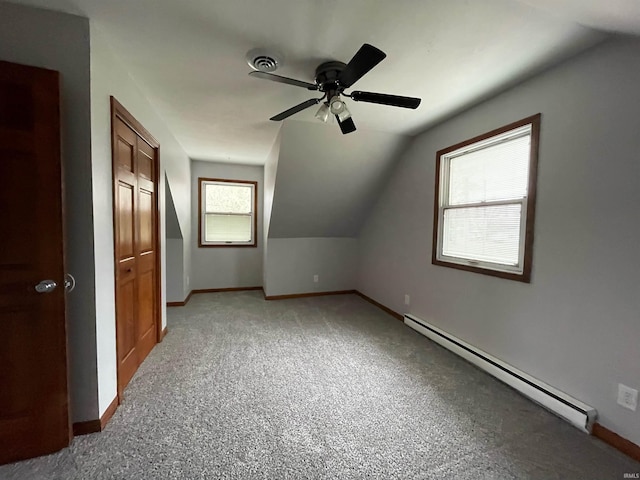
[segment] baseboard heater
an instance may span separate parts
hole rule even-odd
[[[584,432],[590,433],[597,414],[595,409],[577,400],[549,385],[515,368],[434,326],[410,314],[405,314],[404,323],[408,326],[480,368],[523,394],[542,406],[564,419]]]

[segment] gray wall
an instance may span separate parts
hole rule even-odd
[[[166,231],[166,238],[181,239],[183,238],[182,232],[175,205],[171,191],[169,179],[165,177],[165,203],[166,207],[165,211]]]
[[[165,251],[166,261],[166,276],[167,280],[166,289],[166,302],[183,302],[185,299],[183,277],[184,268],[183,255],[183,239],[167,238]]]
[[[640,235],[638,212],[640,205],[640,141],[638,117],[640,110],[640,41],[631,39],[607,42],[417,137],[407,154],[401,160],[361,234],[358,289],[398,312],[408,311],[585,402],[598,409],[600,423],[632,441],[640,444],[640,414],[616,405],[618,381],[640,389],[640,297],[638,239]],[[435,151],[541,111],[542,119],[532,284],[525,284],[432,265],[431,256]],[[411,294],[412,306],[404,307],[404,293]]]
[[[267,258],[267,265],[265,274],[266,282],[265,292],[267,296],[348,290],[355,289],[358,252],[356,238],[269,238],[268,243],[269,254]],[[318,275],[319,281],[314,283],[314,275]]]
[[[265,178],[268,182],[269,192],[273,191],[273,203],[269,220],[265,259],[264,288],[269,296],[354,289],[357,258],[357,243],[355,238],[363,223],[379,190],[383,186],[397,156],[406,146],[409,138],[401,135],[359,129],[356,134],[342,135],[336,123],[329,124],[288,121],[283,124],[280,134],[279,154],[276,159],[269,157],[265,166]],[[319,275],[319,282],[312,281],[315,274]]]
[[[285,121],[281,131],[281,139],[271,220],[268,238],[355,237],[368,213],[380,187],[384,184],[394,160],[408,137],[389,133],[361,130],[349,135],[342,135],[337,124],[329,124],[292,121]]]
[[[61,73],[61,110],[62,156],[65,174],[66,259],[68,271],[74,275],[77,281],[76,290],[67,296],[67,310],[70,374],[71,413],[73,422],[97,418],[98,413],[97,394],[96,361],[94,251],[92,209],[90,126],[90,79],[89,24],[87,19],[79,17],[0,2],[0,59],[8,61],[56,70]]]
[[[166,289],[167,279],[166,246],[165,179],[170,179],[176,213],[184,239],[183,251],[184,283],[190,274],[191,220],[191,196],[190,161],[185,152],[146,98],[143,92],[129,75],[126,67],[113,54],[98,27],[91,22],[91,136],[93,180],[93,210],[94,226],[96,291],[96,317],[94,327],[97,341],[99,409],[100,416],[116,396],[116,365],[114,271],[111,144],[110,115],[110,96],[117,98],[128,110],[160,142],[160,184],[157,192],[160,206],[161,300],[162,326],[166,326]]]
[[[270,222],[272,210],[275,187],[282,135],[280,130],[277,136],[273,146],[265,162],[264,169],[264,180],[263,197],[264,201],[263,226],[263,281],[262,285],[266,292],[267,281],[266,274],[267,269],[268,247],[268,234],[270,227]]]
[[[166,225],[166,247],[165,251],[166,263],[166,302],[181,302],[185,300],[186,281],[184,263],[184,241],[173,198],[171,191],[169,178],[165,178],[165,203],[166,207],[165,211]]]
[[[263,186],[264,168],[260,166],[237,165],[213,162],[192,161],[191,171],[192,191],[191,205],[193,221],[191,227],[193,247],[192,252],[192,262],[193,276],[191,284],[193,290],[202,289],[246,287],[262,286],[263,276],[263,215],[264,197],[262,193]],[[258,181],[258,220],[257,247],[238,247],[198,248],[198,177],[254,181]]]

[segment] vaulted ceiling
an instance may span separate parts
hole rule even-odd
[[[285,63],[276,73],[312,82],[316,65],[331,58],[347,62],[364,42],[373,44],[387,53],[387,59],[357,83],[356,89],[421,97],[422,104],[416,111],[363,103],[348,103],[359,129],[408,134],[416,133],[488,96],[602,40],[605,36],[594,29],[640,34],[640,3],[636,0],[484,0],[480,2],[467,0],[237,0],[12,0],[21,3],[88,16],[103,35],[192,159],[263,164],[281,126],[268,118],[315,95],[301,88],[250,78],[245,53],[252,48],[263,47],[281,52]],[[310,108],[291,118],[311,123],[316,109]]]

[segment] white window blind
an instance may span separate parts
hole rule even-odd
[[[438,259],[465,265],[479,266],[494,270],[517,273],[522,273],[525,243],[524,238],[525,233],[531,147],[531,123],[463,147],[440,157],[441,172],[439,189],[440,193],[438,241]]]
[[[212,214],[206,214],[205,219],[205,242],[251,242],[251,215],[234,215]]]
[[[461,154],[450,159],[449,168],[449,205],[459,205],[473,203],[522,198],[527,194],[530,136],[526,135],[491,146]]]
[[[253,243],[255,233],[253,217],[255,213],[253,210],[255,195],[254,185],[249,183],[245,184],[226,182],[202,181],[201,187],[202,191],[202,244]]]
[[[462,259],[482,261],[516,266],[519,260],[521,204],[513,204],[492,206],[452,209],[444,210],[443,255]]]

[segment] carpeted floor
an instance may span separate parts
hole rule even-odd
[[[56,454],[0,468],[1,479],[308,479],[599,479],[623,479],[623,474],[640,472],[640,464],[578,430],[356,296],[346,295],[265,302],[260,291],[194,295],[186,307],[168,309],[169,336],[155,348],[125,391],[126,397],[104,432],[75,438],[70,448]]]

